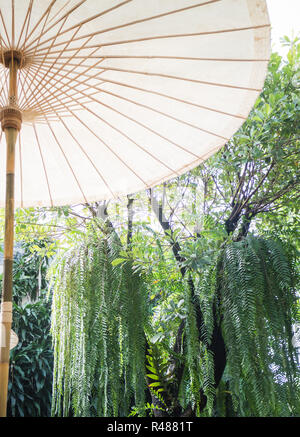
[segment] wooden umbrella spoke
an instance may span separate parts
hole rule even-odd
[[[49,75],[48,82],[56,75],[53,74],[51,75]],[[102,60],[98,60],[95,64],[95,66],[98,66],[101,61],[102,63]],[[98,50],[98,48],[97,48],[93,50],[91,54],[93,54],[97,52]],[[69,73],[74,71],[76,67],[75,67],[70,70]],[[86,45],[90,41],[90,37],[85,43]],[[43,83],[43,85],[44,87],[47,83],[47,81]],[[63,65],[64,67],[67,63],[67,60]],[[75,52],[74,55],[75,56],[78,52]],[[79,65],[83,63],[83,61],[79,63]],[[47,64],[45,60],[44,64]],[[58,62],[57,60],[56,65]],[[51,65],[53,66],[52,63]],[[77,66],[78,68],[78,65]]]
[[[265,24],[261,25],[249,26],[244,27],[210,31],[200,32],[187,33],[163,35],[158,35],[149,37],[137,38],[128,40],[124,40],[112,41],[96,44],[90,46],[87,48],[101,47],[105,47],[109,46],[141,42],[162,39],[177,38],[181,38],[197,36],[203,36],[219,34],[251,30],[260,29],[270,27],[270,24]],[[47,48],[42,48],[39,50],[37,50],[37,53],[43,52]],[[62,42],[54,45],[53,47],[57,47],[63,44]]]
[[[117,128],[112,125],[97,114],[89,108],[82,104],[83,103],[78,102],[82,108],[89,112],[97,118],[101,120],[102,122],[118,132],[128,140],[134,144],[139,148],[145,152],[155,160],[161,164],[173,173],[178,173],[173,169],[172,169],[166,164],[162,161],[153,155],[153,154],[130,138],[124,133]],[[104,144],[109,151],[120,161],[126,166],[128,170],[129,170],[144,183],[145,187],[147,187],[147,184],[125,161],[101,138],[80,118],[72,111],[70,111],[74,117],[94,135],[100,142]],[[59,99],[59,96],[54,96],[54,99]],[[66,91],[61,91],[64,93]],[[77,101],[76,99],[73,100]]]
[[[138,121],[114,108],[104,103],[92,96],[88,96],[92,99],[91,100],[96,102],[105,107],[106,107],[111,110],[126,118],[158,136],[163,139],[174,145],[182,150],[183,150],[191,155],[196,156],[194,157],[199,158],[199,156],[190,151],[184,147],[165,137],[148,126],[145,125],[145,124]],[[88,111],[93,113],[95,116],[99,118],[100,117],[88,108],[86,106],[82,105],[84,109]],[[211,132],[205,132],[204,130],[204,132],[216,137],[220,136]],[[61,90],[56,87],[56,93],[60,94]],[[56,95],[54,96],[57,100],[60,97]],[[78,91],[82,94],[84,95],[86,94],[82,91]],[[61,92],[65,93],[65,90]],[[202,129],[198,128],[196,129],[200,130]]]
[[[99,84],[107,83],[116,85],[155,95],[192,106],[202,109],[236,118],[243,119],[245,120],[248,117],[220,110],[196,103],[182,99],[163,93],[145,88],[139,87],[122,82],[116,81],[101,77],[102,78],[98,77],[98,74],[92,75],[87,75],[86,73],[82,73],[81,76],[89,78],[91,80],[97,80],[100,82]],[[63,68],[57,67],[53,67],[57,69],[59,75],[62,69]],[[91,87],[97,89],[95,85],[90,84],[86,87]],[[83,80],[80,84],[84,84]],[[101,93],[103,90],[101,87]]]
[[[80,149],[81,151],[86,157],[100,178],[103,183],[104,183],[108,190],[111,194],[113,198],[117,197],[108,184],[104,177],[99,170],[95,165],[93,161],[89,156],[86,151],[82,146],[69,128],[59,114],[57,114],[58,117],[64,127]]]
[[[62,6],[61,7],[51,18],[50,20],[49,18],[48,24],[50,24],[58,15],[59,17],[60,12],[64,10],[68,5],[69,4],[70,4],[72,0],[66,0],[66,3]],[[62,19],[65,17],[61,17]],[[83,1],[82,2],[83,4]]]
[[[55,140],[55,141],[59,147],[64,158],[72,174],[81,193],[83,197],[85,203],[87,203],[88,202],[83,190],[77,178],[69,161],[64,152],[62,147],[55,134],[50,123],[49,119],[45,113],[44,111],[43,114],[43,115],[46,122]],[[52,197],[50,192],[49,190],[49,194],[52,202]],[[47,184],[48,182],[48,178],[46,175],[47,180]],[[48,184],[48,189],[50,190],[50,188]]]
[[[258,92],[261,90],[260,89],[234,85],[222,83],[206,81],[178,76],[175,76],[167,74],[157,73],[144,71],[125,69],[114,67],[101,67],[102,70],[107,71],[115,71],[128,73],[133,74],[149,76],[166,78],[171,79],[184,81],[197,83],[212,86],[229,88],[236,89],[251,91]]]
[[[71,131],[66,124],[62,118],[57,112],[51,104],[50,103],[51,110],[55,113],[62,124],[75,142],[82,152],[86,157],[97,173],[101,180],[107,188],[113,198],[116,198],[116,196],[112,190],[111,189],[106,180],[99,170],[95,165],[93,161],[89,156],[85,150],[81,145],[78,140]]]
[[[114,10],[121,7],[126,4],[132,1],[133,0],[126,0],[116,5],[93,16],[79,22],[65,30],[61,33],[63,34],[67,33],[75,28],[79,26],[80,27],[85,24],[89,22]],[[71,15],[69,14],[87,0],[81,0],[80,2],[69,11],[66,12],[63,17],[59,18],[62,19],[66,16]],[[42,31],[41,36],[43,36],[56,25],[60,21],[56,21],[52,26],[48,28],[43,32]],[[31,46],[37,41],[37,37],[27,45],[27,48]],[[45,41],[49,42],[54,37],[52,37]]]
[[[42,32],[44,28],[50,14],[52,8],[56,2],[58,0],[52,0],[50,4],[46,9],[37,22],[33,27],[30,32],[25,39],[20,49],[25,51],[27,46],[28,41],[33,34],[43,21],[44,21],[44,24],[42,30]],[[40,40],[41,35],[39,33],[39,37],[36,38],[36,40]]]
[[[24,70],[20,70],[19,78],[20,88],[21,86],[21,91],[20,95],[23,96],[26,101],[27,92],[30,92],[30,94],[34,93],[33,87],[34,83],[30,81],[28,84],[27,77],[28,73],[25,75],[23,71]],[[20,99],[19,106],[21,110],[22,106],[21,101],[22,101],[23,97]],[[25,86],[24,88],[25,83],[27,87],[27,91],[26,91]]]
[[[24,112],[27,110],[34,111],[35,109],[43,115],[45,114],[50,116],[53,112],[48,106],[46,102],[47,101],[38,101],[33,91],[31,93],[34,97],[36,101],[36,103],[35,104],[30,106],[31,107],[25,106],[19,108]],[[27,80],[30,78],[26,77],[22,86],[22,89],[24,89],[24,85],[26,84],[27,88],[30,90],[33,83],[36,78],[34,74],[31,75],[31,81]],[[72,103],[74,104],[69,104],[70,107],[73,107],[78,108],[78,104]],[[60,103],[57,108],[54,108],[58,110],[62,110],[62,106]],[[69,99],[70,101],[74,101],[70,98]],[[82,99],[84,99],[83,96]]]
[[[5,51],[7,50],[7,46],[5,44],[4,39],[3,41],[2,37],[0,33],[0,40],[1,56],[1,60],[3,65],[5,65],[4,52]]]
[[[227,141],[230,139],[207,130],[193,124],[177,118],[161,111],[144,104],[142,104],[133,100],[119,95],[106,90],[102,88],[98,88],[97,86],[89,85],[92,86],[96,91],[104,93],[136,105],[137,106],[147,109],[171,119],[175,121],[209,134],[218,137]],[[80,84],[80,85],[84,83],[86,81],[80,81],[74,80]],[[96,99],[97,103],[104,105],[104,103]],[[61,73],[57,73],[58,76]],[[92,99],[95,100],[95,98]],[[82,92],[84,91],[79,91]]]
[[[11,0],[12,14],[11,13],[12,25],[12,48],[16,47],[15,46],[15,0]]]
[[[51,206],[53,206],[53,201],[51,193],[49,181],[47,171],[45,164],[44,158],[42,152],[40,142],[38,136],[36,127],[35,123],[33,123],[33,127],[35,135],[36,140],[38,145],[39,150],[43,168],[47,186]]]
[[[55,75],[56,73],[51,74],[53,75],[49,75],[49,77],[47,81],[45,82],[43,82],[43,89],[40,90],[40,93],[43,93],[43,90],[47,85],[52,78],[56,76]],[[68,74],[72,73],[78,67],[77,63],[76,66],[69,71]],[[102,61],[101,59],[94,63],[95,67],[97,67]],[[86,72],[87,71],[94,66],[90,66],[86,68]],[[78,76],[79,77],[81,73],[77,73],[77,75],[75,76],[76,80]],[[73,78],[71,79],[69,79],[67,83],[68,83],[72,82]],[[95,53],[98,49],[98,48],[94,50]],[[66,84],[64,84],[60,86],[62,87]],[[45,61],[45,65],[47,64]],[[66,65],[66,62],[65,64],[62,65]]]
[[[30,106],[29,106],[25,104],[24,106],[20,106],[20,110],[24,112],[28,110],[31,111],[37,110],[37,111],[42,113],[43,114],[52,114],[52,110],[50,109],[46,100],[39,101],[35,95],[34,96],[35,101],[36,99],[36,103]],[[78,109],[78,105],[75,103],[70,103],[74,101],[73,100],[71,96],[66,96],[68,97],[63,97],[60,102],[56,105],[54,105],[54,108],[58,111],[62,111],[65,106],[63,105],[62,104],[63,100],[70,107],[74,109]],[[35,75],[33,73],[31,76],[32,82],[31,80],[28,84],[27,79],[27,77],[25,82],[27,87],[30,88],[35,79]],[[86,100],[86,97],[83,96],[79,98],[82,100]],[[24,85],[21,87],[24,88]]]
[[[24,78],[24,85],[22,80],[22,90],[24,90],[24,86],[25,82],[28,90],[29,89],[30,93],[36,101],[38,103],[31,105],[29,105],[27,101],[26,101],[23,106],[21,105],[20,104],[20,108],[23,112],[27,109],[31,109],[31,110],[36,108],[42,111],[44,111],[43,107],[47,107],[48,111],[45,111],[51,113],[51,110],[48,109],[47,96],[44,95],[44,97],[44,99],[40,100],[39,101],[34,92],[31,88],[34,84],[34,81],[37,80],[35,71],[31,75],[31,79],[29,82],[27,77]],[[69,102],[73,102],[72,96],[68,96],[64,97],[61,97],[60,101],[65,101],[65,103],[68,103],[70,107],[76,106],[78,105],[74,103],[72,104]],[[79,97],[82,101],[88,99],[84,96]],[[61,109],[62,105],[58,103],[57,108],[57,109]],[[45,90],[44,88],[44,93],[48,90]],[[53,84],[52,86],[50,82],[50,85],[52,88]]]
[[[51,9],[56,1],[57,0],[53,0],[42,16],[43,22],[43,24],[42,31],[46,25],[48,19],[51,11]],[[36,25],[37,27],[41,22],[41,18]],[[27,78],[28,71],[27,69],[26,76]],[[26,41],[26,39],[24,43],[25,45]]]
[[[49,66],[47,70],[45,71],[44,75],[40,80],[36,87],[36,92],[39,92],[39,90],[41,86],[41,84],[44,80],[44,79],[49,73],[51,69],[55,62],[56,60],[57,62],[59,58],[59,54],[54,62],[53,60],[53,64]],[[61,24],[60,28],[56,35],[56,38],[54,39],[53,40],[53,44],[58,36],[61,30],[65,24],[65,23],[68,18],[68,16],[66,16],[64,20]],[[47,58],[47,56],[51,49],[51,46],[47,54],[46,53],[43,59],[39,65],[38,70],[39,72],[44,63]],[[71,40],[66,43],[66,45],[65,50],[71,42],[72,41],[72,37]],[[77,28],[73,36],[74,37],[79,30],[81,28]]]
[[[123,113],[110,106],[105,104],[97,99],[93,98],[92,100],[113,111],[124,117],[154,134],[165,140],[171,144],[191,155],[192,155],[198,159],[200,157],[182,146],[165,137],[147,126]],[[170,169],[169,166],[164,163],[156,157],[150,152],[146,149],[139,145],[119,129],[112,125],[97,114],[85,105],[81,104],[81,105],[84,110],[89,112],[97,118],[99,119],[110,127],[118,132],[132,142],[138,147],[158,161],[174,173],[178,173],[174,169]],[[80,120],[77,115],[72,112],[75,117]],[[54,98],[58,99],[58,96],[54,96]],[[84,93],[81,90],[80,93]]]
[[[257,62],[269,62],[269,60],[265,58],[260,59],[252,58],[224,58],[202,57],[188,57],[182,56],[160,55],[114,55],[104,54],[106,55],[90,56],[89,55],[89,59],[99,58],[103,58],[104,60],[109,59],[152,59],[175,60],[202,61],[225,62],[246,62],[250,63]],[[86,56],[73,56],[72,60],[77,59],[82,59],[82,58],[86,59]],[[61,56],[60,59],[69,59],[69,56]],[[35,56],[35,62],[39,61],[39,56]],[[51,61],[53,59],[50,55],[47,59]]]
[[[146,187],[147,185],[140,176],[138,176],[136,172],[121,158],[108,146],[106,142],[97,135],[96,136],[95,132],[90,129],[78,116],[73,113],[73,116],[85,127],[94,135],[95,135],[98,140],[108,148],[108,150],[116,156],[118,160],[122,162],[126,167],[129,170],[134,173],[136,177],[137,177],[143,182]],[[62,152],[73,174],[75,179],[77,180],[76,176],[61,146],[60,147]],[[51,131],[55,138],[57,143],[59,144],[59,143],[55,135],[53,130],[49,124]],[[85,203],[88,203],[83,193],[82,188],[81,191],[85,199]],[[112,191],[106,182],[106,186],[110,189],[109,190],[112,194]],[[78,181],[77,181],[78,184],[80,188],[80,185]],[[112,195],[116,197],[114,194]]]
[[[222,87],[236,89],[245,90],[249,91],[260,92],[260,89],[240,86],[214,82],[206,81],[197,79],[193,79],[184,77],[171,75],[167,74],[150,72],[144,71],[125,69],[113,67],[101,67],[106,71],[115,71],[122,72],[139,75],[143,75],[155,77],[160,77],[164,78],[190,82],[203,84],[206,85],[218,87]]]
[[[67,164],[80,191],[84,200],[84,203],[88,203],[88,201],[75,173],[59,141],[47,117],[45,117],[47,124],[55,140],[55,141],[59,147],[62,154]]]
[[[202,7],[200,6],[205,6],[212,3],[220,2],[222,0],[210,0],[203,3],[199,3],[195,5],[191,5],[186,7],[165,12],[165,13],[158,14],[148,17],[143,18],[126,23],[120,24],[116,26],[111,27],[100,30],[78,37],[77,40],[90,36],[97,36],[102,34],[134,25],[157,19],[182,12],[192,9]],[[50,41],[54,37],[52,37],[47,40],[43,41],[42,45]],[[66,29],[63,33],[67,32],[71,29]]]
[[[5,23],[5,21],[2,14],[1,7],[0,10],[0,16],[4,30],[6,38],[7,38],[7,42],[6,46],[8,47],[12,47],[11,43],[7,30]]]
[[[34,80],[29,82],[27,79],[28,77],[28,71],[26,71],[25,75],[24,73],[21,69],[20,72],[20,78],[21,88],[22,94],[21,92],[21,97],[19,100],[19,107],[22,108],[23,101],[27,101],[27,92],[31,93],[29,94],[32,95],[33,95],[35,91],[33,87],[34,87]],[[27,89],[27,91],[24,86],[26,83]]]
[[[32,9],[34,0],[30,0],[26,15],[22,26],[18,41],[16,47],[16,49],[18,49],[20,44],[25,27],[26,26],[25,39],[25,41],[28,33],[31,16]],[[26,22],[27,23],[27,27],[26,24]]]
[[[2,85],[0,91],[1,100],[2,106],[6,106],[7,102],[8,90],[8,74],[9,74],[7,70],[6,71],[5,69],[4,74],[0,74],[1,78],[1,83]]]

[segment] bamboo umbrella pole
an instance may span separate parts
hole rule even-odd
[[[12,316],[13,260],[14,228],[14,184],[15,162],[15,147],[17,136],[21,126],[21,118],[20,111],[16,108],[17,96],[17,77],[18,63],[12,54],[8,63],[9,69],[9,105],[2,110],[0,117],[3,131],[5,132],[7,149],[6,170],[6,189],[5,212],[4,256],[3,287],[2,293],[1,318],[1,336],[0,359],[0,417],[6,417],[9,368],[10,338],[11,334]]]

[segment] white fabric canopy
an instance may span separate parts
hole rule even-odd
[[[239,128],[247,117],[263,86],[270,52],[270,28],[265,0],[19,0],[0,0],[0,62],[0,107],[8,105],[8,70],[3,63],[6,50],[16,49],[21,58],[18,79],[18,106],[22,112],[23,124],[17,141],[15,193],[16,207],[59,205],[107,199],[142,190],[183,173],[199,164],[219,149]],[[5,177],[5,137],[2,133],[0,147],[0,204],[4,205]]]

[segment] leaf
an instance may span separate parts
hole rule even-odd
[[[163,338],[163,333],[160,332],[156,334],[152,337],[151,336],[150,342],[154,344],[158,341],[161,340],[162,336]]]
[[[126,261],[126,259],[122,258],[117,258],[115,259],[110,263],[114,266],[116,266]]]
[[[146,368],[151,372],[155,374],[156,374],[156,371],[153,367],[146,365]]]
[[[149,387],[156,387],[161,386],[161,383],[159,382],[155,382],[150,384],[149,383]]]
[[[145,376],[147,376],[151,379],[155,380],[159,380],[159,379],[158,375],[152,374],[148,374]]]

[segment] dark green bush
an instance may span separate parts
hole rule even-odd
[[[32,250],[32,245],[25,244],[21,246],[15,257],[14,274],[13,329],[19,337],[19,344],[11,350],[10,361],[10,374],[9,381],[7,415],[14,417],[50,417],[51,407],[53,364],[53,353],[50,332],[51,302],[46,300],[46,289],[47,285],[45,277],[48,263],[48,258],[40,253]],[[37,242],[39,246],[43,247],[43,242]]]

